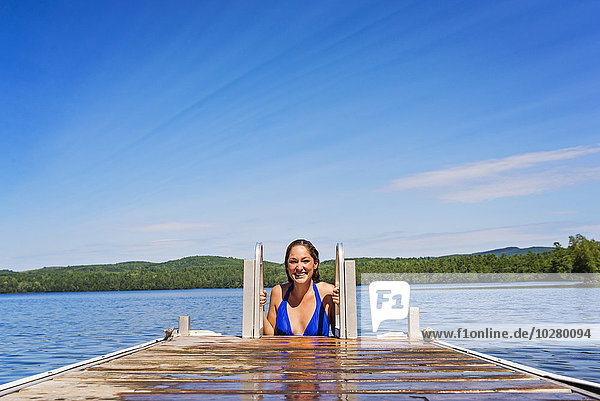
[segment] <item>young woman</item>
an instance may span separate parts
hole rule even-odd
[[[299,239],[292,242],[287,248],[284,262],[289,283],[275,286],[271,292],[268,314],[264,312],[264,335],[294,335],[317,336],[328,336],[330,327],[334,330],[334,304],[339,304],[339,292],[333,285],[320,281],[318,268],[319,262],[319,256],[317,250],[309,240]],[[267,294],[264,289],[260,297],[261,308],[266,304]]]

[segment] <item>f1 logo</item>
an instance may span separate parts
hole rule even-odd
[[[376,281],[369,284],[369,293],[372,328],[373,332],[377,332],[381,323],[386,320],[399,320],[404,319],[408,316],[410,293],[410,285],[404,281]]]

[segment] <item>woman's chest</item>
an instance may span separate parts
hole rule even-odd
[[[315,314],[317,303],[314,298],[310,301],[304,302],[296,306],[293,306],[288,303],[287,308],[287,313],[291,328],[294,335],[303,335],[306,329],[310,323],[313,318]]]

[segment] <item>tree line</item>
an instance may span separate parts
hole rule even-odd
[[[205,288],[238,288],[243,286],[243,260],[228,257],[206,256],[195,256],[162,263],[140,262],[128,262],[109,265],[101,265],[58,267],[19,272],[0,270],[0,293],[63,292],[180,289]],[[437,257],[387,258],[355,258],[357,283],[362,273],[600,273],[600,242],[578,234],[569,238],[569,245],[565,248],[558,242],[550,252],[497,256],[493,254],[477,255],[457,255]],[[264,261],[264,286],[269,287],[288,281],[282,264]],[[322,281],[335,282],[334,261],[323,261],[319,267]]]

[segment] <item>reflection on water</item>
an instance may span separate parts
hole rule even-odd
[[[247,400],[259,400],[264,399],[260,392],[275,392],[283,395],[286,400],[318,400],[324,397],[331,400],[331,394],[337,394],[336,399],[357,400],[357,395],[352,393],[357,391],[356,374],[347,372],[342,366],[343,361],[349,361],[356,360],[358,353],[356,344],[349,348],[343,341],[334,344],[326,339],[294,337],[281,337],[277,342],[270,340],[274,349],[280,349],[276,370],[269,372],[262,371],[242,374],[242,379],[252,382],[242,382],[242,389],[253,394],[243,394],[242,399]]]
[[[503,285],[499,284],[484,288],[462,288],[447,290],[448,286],[432,285],[417,285],[412,287],[410,305],[419,307],[421,328],[430,327],[436,330],[447,330],[465,327],[485,329],[486,327],[511,330],[517,327],[528,329],[536,325],[543,324],[559,328],[583,325],[598,325],[600,321],[600,288],[596,287],[542,287],[519,285],[508,288],[495,288]],[[522,341],[518,342],[501,341],[492,339],[448,339],[447,342],[556,373],[593,381],[600,382],[600,342],[587,340]],[[407,321],[383,321],[378,332],[373,334],[370,323],[370,311],[368,295],[368,287],[362,286],[358,290],[359,302],[359,322],[361,335],[366,336],[395,331],[407,331]]]
[[[303,352],[298,351],[284,355],[283,370],[284,368],[283,379],[286,384],[285,393],[285,399],[296,400],[314,400],[319,398],[321,390],[321,379],[319,371],[323,371],[323,367],[318,367],[320,358],[311,356],[316,352],[319,353],[321,350],[310,345],[304,348]]]
[[[0,354],[0,384],[161,337],[163,329],[176,326],[178,315],[191,315],[192,329],[207,329],[229,335],[241,335],[242,289],[198,289],[194,290],[27,294],[0,294],[0,326],[5,334]],[[421,307],[421,326],[439,329],[451,324],[502,324],[529,323],[542,320],[552,323],[597,323],[600,315],[600,288],[563,288],[467,289],[440,291],[431,288],[412,292],[410,305]],[[557,373],[600,382],[600,343],[560,343],[552,345],[538,343],[520,347],[503,347],[491,342],[460,342],[454,343]],[[289,356],[287,363],[290,372],[295,372],[297,395],[302,396],[302,389],[317,385],[315,373],[320,362],[318,358],[301,359]],[[366,288],[359,287],[359,335],[372,336],[368,311]],[[400,323],[382,322],[381,331],[406,331],[406,321]]]

